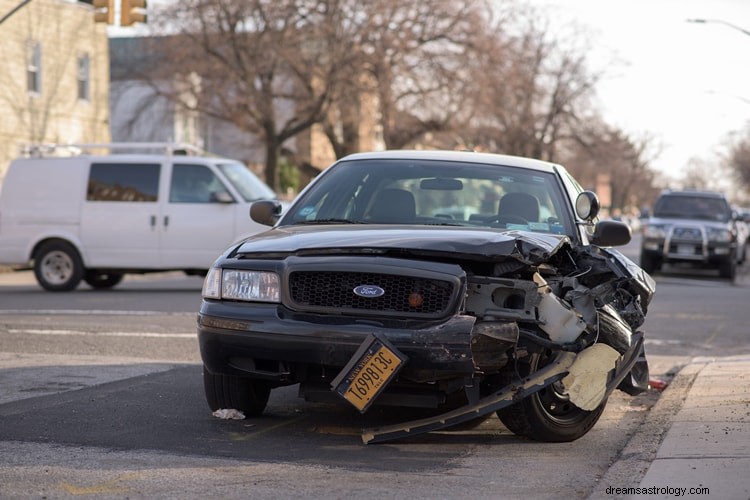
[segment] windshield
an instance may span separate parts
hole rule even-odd
[[[574,235],[574,227],[569,203],[566,202],[559,179],[555,174],[533,170],[495,165],[432,160],[374,159],[340,162],[322,173],[313,185],[299,197],[281,221],[279,225],[320,223],[341,224],[405,224],[486,227]]]
[[[229,181],[241,195],[245,201],[250,202],[265,199],[275,199],[277,197],[273,190],[250,171],[245,165],[238,163],[226,163],[217,165]]]
[[[671,195],[661,197],[657,202],[654,208],[653,216],[663,218],[697,219],[727,222],[731,217],[731,210],[727,202],[723,198],[718,198],[699,196],[688,196]]]

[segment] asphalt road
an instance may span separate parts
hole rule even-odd
[[[202,498],[208,496],[224,498],[598,498],[602,480],[615,481],[614,488],[637,485],[665,427],[665,410],[653,412],[661,394],[654,390],[634,398],[615,392],[599,424],[578,442],[559,444],[537,443],[516,438],[494,417],[473,428],[453,429],[377,445],[362,445],[361,428],[399,422],[422,414],[380,410],[362,416],[347,406],[306,402],[298,397],[294,387],[273,391],[265,416],[242,421],[213,418],[203,398],[201,368],[195,336],[195,315],[200,299],[200,279],[173,274],[128,277],[122,285],[110,291],[93,291],[83,286],[73,293],[51,294],[38,289],[29,273],[0,274],[0,498]],[[645,325],[653,374],[666,380],[691,356],[736,354],[748,350],[743,312],[750,290],[744,274],[733,284],[707,274],[666,271],[657,278],[657,293]],[[643,466],[615,476],[608,473],[634,435],[640,437]]]

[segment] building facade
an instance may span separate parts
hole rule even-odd
[[[69,0],[36,0],[29,2],[18,0],[0,0],[0,36],[2,40],[2,56],[0,60],[0,180],[9,163],[26,146],[42,143],[110,143],[109,110],[109,63],[107,23],[95,23],[93,6],[88,3]]]

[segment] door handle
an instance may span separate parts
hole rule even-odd
[[[164,216],[164,227],[167,228],[169,224],[169,216]]]
[[[150,218],[150,224],[152,228],[155,228],[157,220],[156,216],[155,215],[151,215]]]

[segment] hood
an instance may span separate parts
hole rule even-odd
[[[237,248],[235,253],[247,256],[267,256],[331,254],[370,254],[399,252],[425,255],[463,257],[489,261],[510,257],[529,264],[537,264],[545,261],[571,240],[565,235],[542,234],[523,231],[493,230],[459,227],[356,225],[300,225],[277,227],[249,238]]]

